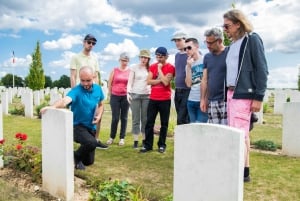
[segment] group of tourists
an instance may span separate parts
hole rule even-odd
[[[83,51],[73,57],[71,61],[71,90],[66,97],[51,106],[46,107],[41,110],[42,114],[49,108],[60,108],[70,105],[74,116],[74,140],[82,145],[74,153],[75,169],[84,169],[86,165],[91,165],[94,161],[94,152],[96,148],[106,149],[115,142],[119,120],[121,121],[118,145],[122,147],[125,143],[129,107],[131,109],[132,119],[133,149],[139,149],[140,154],[153,151],[155,121],[158,114],[160,115],[160,127],[156,150],[160,153],[164,153],[167,147],[166,143],[171,103],[171,82],[174,78],[175,88],[174,102],[177,115],[177,125],[192,123],[209,123],[226,125],[244,130],[245,145],[244,182],[250,181],[249,151],[250,147],[249,130],[253,112],[260,111],[266,88],[268,69],[262,41],[258,34],[253,32],[253,28],[250,22],[240,10],[232,9],[224,14],[223,30],[215,27],[204,32],[205,42],[209,52],[203,55],[199,49],[199,41],[195,38],[189,37],[183,32],[176,32],[171,39],[175,44],[178,51],[175,56],[175,64],[173,65],[167,61],[169,54],[165,47],[158,47],[155,51],[155,61],[151,64],[151,55],[149,50],[145,49],[140,50],[138,64],[129,66],[130,58],[127,52],[120,54],[118,67],[113,68],[110,74],[108,82],[108,90],[112,116],[110,134],[109,138],[104,144],[99,139],[100,124],[103,111],[103,92],[99,84],[99,67],[97,59],[90,54],[97,41],[93,35],[89,34],[83,39]],[[224,33],[232,43],[228,46],[224,46]]]

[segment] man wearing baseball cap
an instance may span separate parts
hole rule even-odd
[[[179,51],[175,56],[175,67],[176,71],[175,84],[175,93],[174,100],[177,116],[177,125],[189,123],[189,119],[187,107],[187,102],[190,91],[190,88],[186,85],[185,81],[186,73],[185,69],[187,60],[187,55],[185,51],[184,50],[185,44],[185,40],[187,37],[186,33],[180,32],[176,32],[173,36],[171,40],[175,42],[176,47]]]
[[[147,120],[145,128],[145,142],[144,147],[139,152],[144,153],[153,150],[154,131],[153,133],[155,121],[158,112],[160,115],[161,126],[160,130],[159,139],[157,143],[159,153],[164,153],[166,149],[166,138],[168,129],[168,125],[170,113],[171,99],[171,87],[170,83],[175,75],[175,69],[173,65],[167,62],[168,54],[166,47],[158,47],[155,52],[157,62],[153,64],[149,67],[149,71],[147,79],[147,83],[151,86],[150,99],[148,104],[147,115]]]

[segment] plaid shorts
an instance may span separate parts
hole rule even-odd
[[[210,101],[208,107],[208,123],[218,124],[227,125],[227,113],[226,102],[224,101]]]

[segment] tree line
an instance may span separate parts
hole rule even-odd
[[[36,47],[33,53],[32,54],[32,63],[30,64],[29,73],[25,78],[24,80],[20,77],[12,74],[8,74],[1,78],[0,83],[1,81],[0,85],[7,87],[28,87],[32,89],[33,90],[37,90],[49,87],[51,88],[55,87],[62,88],[66,88],[70,87],[70,79],[71,78],[66,75],[62,75],[59,80],[52,81],[51,77],[49,76],[45,76],[44,73],[42,61],[42,54],[40,50],[40,44],[38,40],[36,46]]]

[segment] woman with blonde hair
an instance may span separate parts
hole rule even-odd
[[[253,28],[250,22],[245,15],[240,10],[234,9],[227,12],[223,15],[224,21],[223,27],[224,31],[231,41],[226,59],[227,72],[226,73],[226,84],[228,89],[227,94],[227,105],[228,125],[232,127],[238,128],[244,131],[245,141],[245,152],[244,175],[244,182],[250,182],[250,168],[249,159],[250,143],[249,132],[251,113],[260,111],[267,86],[268,67],[265,56],[263,43],[258,34],[252,32]]]

